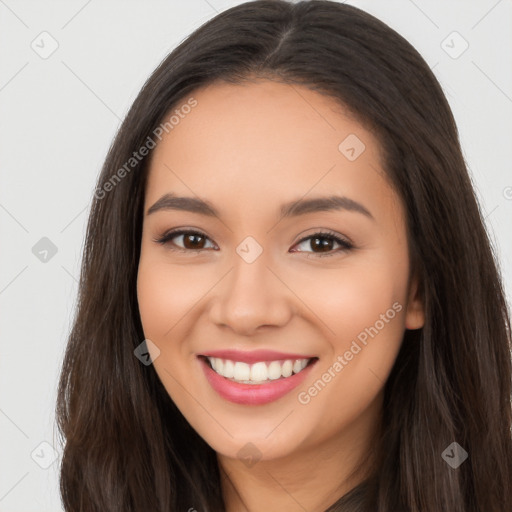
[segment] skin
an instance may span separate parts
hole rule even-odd
[[[357,462],[375,451],[371,438],[378,431],[382,412],[383,388],[399,350],[405,329],[422,328],[425,318],[416,280],[410,273],[404,209],[382,170],[379,141],[332,99],[303,87],[264,80],[240,85],[217,83],[198,90],[193,95],[198,103],[154,148],[146,190],[141,251],[137,287],[141,318],[145,335],[161,350],[153,365],[167,391],[194,429],[215,449],[223,476],[222,487],[228,512],[251,510],[322,511],[359,482],[369,466],[351,476]],[[319,360],[304,383],[275,402],[256,406],[234,404],[223,399],[209,386],[196,355],[215,349],[266,349],[317,356]],[[396,303],[402,307],[359,352],[306,405],[298,401],[298,393],[307,391],[350,346],[365,329],[373,325]],[[284,202],[334,194],[345,196],[364,205],[374,219],[355,211],[337,210],[312,213],[280,220],[279,209]],[[165,192],[208,200],[219,212],[219,218],[174,209],[146,212]],[[334,241],[329,247],[330,257],[303,238],[327,229],[352,242],[354,249],[344,250]],[[208,237],[191,245],[180,235],[163,245],[154,241],[174,228],[193,228]],[[254,238],[264,250],[250,265],[235,250],[248,235]],[[365,150],[352,162],[337,147],[350,134],[354,134],[365,144]],[[249,442],[254,464],[248,464],[236,454]]]

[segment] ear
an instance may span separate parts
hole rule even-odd
[[[405,321],[405,327],[410,330],[419,329],[423,327],[425,322],[425,315],[424,306],[419,284],[419,278],[415,275],[410,281]]]

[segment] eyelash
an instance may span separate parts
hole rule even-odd
[[[298,241],[295,245],[298,245],[310,239],[321,238],[327,239],[337,243],[342,247],[337,250],[333,250],[326,253],[316,253],[312,251],[307,251],[308,254],[312,254],[316,256],[323,257],[330,256],[351,250],[355,247],[347,240],[341,238],[331,231],[321,231],[308,236]],[[191,229],[179,229],[165,233],[159,238],[153,241],[162,245],[167,245],[175,237],[186,234],[189,235],[196,235],[209,240],[209,238],[202,232]],[[171,250],[184,253],[188,252],[197,253],[209,249],[188,249],[179,247],[171,248]]]

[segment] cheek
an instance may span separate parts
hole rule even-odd
[[[317,274],[315,279],[304,279],[297,283],[297,293],[304,297],[303,292],[308,289],[306,302],[315,315],[320,318],[325,339],[327,341],[323,371],[330,370],[337,378],[332,379],[333,385],[328,387],[335,394],[347,389],[353,389],[356,396],[366,390],[368,394],[364,401],[360,395],[361,403],[366,402],[377,393],[389,374],[400,348],[405,327],[405,298],[407,266],[379,265],[375,264],[334,270]],[[335,368],[331,368],[337,360],[339,364]],[[324,393],[325,400],[330,393]]]
[[[199,281],[193,272],[180,270],[159,258],[141,255],[138,272],[137,283],[137,291],[139,310],[145,338],[150,340],[156,344],[159,350],[159,355],[153,361],[154,368],[166,390],[181,410],[188,411],[190,405],[187,401],[188,393],[184,394],[180,383],[187,382],[187,371],[182,359],[190,356],[186,345],[178,341],[186,338],[190,327],[186,320],[186,316],[193,313],[192,308],[207,290],[206,284],[201,287]]]
[[[294,290],[325,327],[326,337],[331,340],[336,349],[341,349],[361,332],[373,325],[397,302],[402,305],[405,298],[406,277],[405,270],[396,271],[388,266],[374,264],[353,266],[342,269],[323,270],[312,275],[295,276],[295,286]],[[393,321],[385,325],[398,324],[403,324],[400,320],[403,316],[403,308],[394,307],[389,316],[393,316]],[[398,325],[397,332],[402,328]]]
[[[152,264],[148,260],[141,259],[139,266],[137,282],[137,290],[139,310],[144,331],[146,337],[150,339],[155,338],[160,338],[164,332],[170,328],[173,320],[172,315],[176,310],[176,306],[175,302],[177,298],[176,294],[170,293],[171,288],[169,288],[170,282],[168,273],[163,271],[160,264]]]
[[[355,421],[376,398],[389,376],[403,339],[405,310],[403,302],[405,283],[402,274],[396,274],[388,267],[366,266],[358,269],[353,267],[348,272],[333,271],[302,285],[307,285],[310,291],[308,305],[321,318],[328,347],[322,365],[317,372],[300,390],[299,402],[310,418],[321,417],[331,426],[325,430],[324,435],[332,435],[343,425]]]
[[[207,282],[201,280],[199,276],[184,268],[178,269],[167,263],[150,258],[141,257],[138,273],[137,286],[138,304],[145,335],[149,338],[153,337],[162,340],[168,336],[171,329],[183,318],[208,290]]]

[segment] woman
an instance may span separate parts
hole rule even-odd
[[[434,74],[413,47],[385,24],[355,7],[324,1],[290,3],[278,0],[249,2],[223,12],[194,32],[163,61],[138,95],[115,140],[100,175],[88,225],[77,312],[62,371],[57,408],[60,430],[66,442],[61,469],[61,491],[66,511],[243,511],[275,510],[354,511],[504,511],[512,508],[512,436],[510,323],[500,279],[463,158],[452,113]]]

